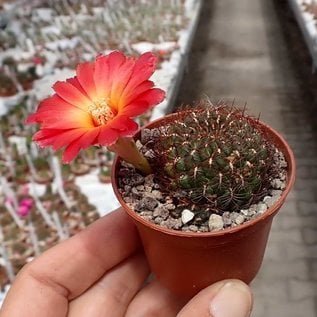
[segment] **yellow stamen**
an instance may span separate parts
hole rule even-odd
[[[115,117],[115,115],[113,111],[106,101],[106,100],[103,99],[100,101],[95,102],[88,107],[88,110],[91,114],[95,124],[98,125],[104,125],[110,120]]]

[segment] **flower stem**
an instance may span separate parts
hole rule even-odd
[[[152,169],[148,161],[139,150],[137,147],[135,142],[133,138],[129,137],[123,137],[118,139],[116,143],[108,147],[109,150],[118,154],[122,159],[128,163],[130,163],[138,169],[144,174],[147,175],[152,173]]]

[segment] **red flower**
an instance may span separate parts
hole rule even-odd
[[[44,60],[43,58],[39,56],[34,56],[32,60],[33,64],[38,65],[42,65],[44,64]]]
[[[123,53],[116,51],[106,55],[99,55],[93,63],[87,62],[79,65],[76,70],[76,76],[63,82],[57,82],[53,87],[55,94],[41,102],[36,112],[28,117],[27,123],[40,123],[40,129],[32,138],[42,147],[51,146],[55,150],[65,147],[63,162],[71,162],[79,151],[93,145],[99,145],[110,146],[115,144],[119,138],[130,136],[137,130],[138,126],[131,118],[140,115],[163,100],[166,92],[154,87],[154,83],[149,80],[155,69],[156,63],[156,57],[150,52],[143,54],[136,60],[130,57],[126,57]]]

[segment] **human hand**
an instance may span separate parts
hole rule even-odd
[[[57,245],[46,252],[27,265],[20,271],[7,296],[0,312],[0,317],[97,317],[101,316],[118,317],[141,317],[157,316],[167,317],[171,316],[184,317],[248,317],[252,306],[252,296],[247,285],[237,280],[222,281],[214,284],[201,291],[186,304],[185,300],[173,294],[165,288],[156,280],[144,285],[150,271],[135,228],[122,209],[118,209],[97,221],[77,235]]]

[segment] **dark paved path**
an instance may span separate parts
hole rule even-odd
[[[249,110],[256,116],[259,112],[263,120],[281,132],[293,148],[297,161],[297,179],[295,187],[283,209],[274,222],[266,255],[261,271],[252,285],[255,295],[255,307],[252,317],[317,317],[317,154],[317,75],[311,75],[311,60],[286,0],[238,0],[224,0],[220,1],[206,0],[187,70],[181,88],[177,104],[188,103],[206,94],[213,100],[223,99],[243,103],[247,102]]]

